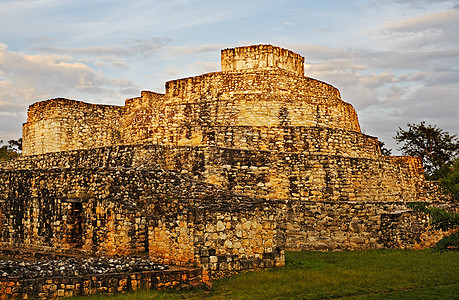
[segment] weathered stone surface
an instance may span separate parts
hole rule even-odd
[[[201,181],[217,185],[234,192],[253,196],[277,199],[283,199],[349,201],[426,201],[436,194],[424,179],[423,169],[419,159],[410,157],[392,157],[362,158],[343,156],[270,151],[232,149],[210,146],[184,146],[176,147],[152,144],[133,146],[117,146],[67,152],[52,153],[34,156],[27,156],[11,162],[0,163],[0,169],[69,168],[91,168],[95,167],[108,168],[164,169],[174,171]]]
[[[273,69],[280,68],[294,73],[299,76],[304,76],[304,58],[297,54],[291,51],[277,47],[273,47],[270,45],[253,45],[255,46],[241,47],[222,50],[221,61],[222,71],[250,71],[264,69]]]
[[[304,76],[303,57],[290,51],[267,45],[222,50],[222,71],[166,82],[166,94],[143,91],[141,97],[126,100],[125,106],[96,105],[62,98],[48,100],[31,105],[28,112],[28,119],[23,129],[23,154],[28,155],[82,149],[121,144],[155,143],[169,145],[213,145],[227,147],[266,150],[325,152],[343,151],[347,154],[375,155],[379,153],[377,139],[361,134],[356,113],[351,105],[342,101],[338,90],[330,85]],[[360,141],[363,147],[355,146]]]
[[[351,105],[341,100],[340,92],[329,84],[304,76],[303,58],[291,51],[267,45],[222,50],[222,71],[167,82],[165,94],[143,91],[140,97],[128,99],[123,107],[96,105],[59,98],[36,103],[30,106],[23,134],[24,144],[23,158],[0,163],[0,246],[64,254],[124,256],[148,251],[151,260],[161,264],[194,265],[202,267],[202,281],[246,270],[285,265],[284,250],[338,250],[427,247],[444,235],[442,231],[429,231],[426,216],[407,210],[406,202],[425,201],[433,204],[444,203],[433,185],[425,180],[420,160],[412,157],[381,157],[377,138],[361,134],[356,113]],[[140,278],[113,277],[110,285],[81,281],[48,286],[54,296],[119,291],[144,286]],[[168,280],[157,287],[175,286],[180,280]]]
[[[129,273],[147,271],[156,271],[169,269],[169,267],[155,263],[149,260],[143,259],[125,257],[121,258],[108,258],[100,257],[98,258],[74,258],[59,260],[50,260],[34,262],[0,261],[0,277],[17,277],[23,279],[53,277],[70,277],[82,275],[110,274],[119,273]],[[73,287],[67,289],[72,289]]]
[[[0,297],[3,299],[58,299],[64,297],[70,297],[80,295],[92,295],[98,293],[105,293],[109,294],[122,293],[129,291],[141,289],[187,288],[202,285],[203,279],[204,275],[202,269],[194,268],[176,268],[159,270],[155,267],[149,267],[150,270],[140,270],[147,269],[139,265],[139,261],[133,264],[131,272],[105,272],[104,268],[113,264],[108,261],[102,263],[102,268],[100,265],[94,266],[94,270],[99,272],[67,276],[58,275],[56,276],[44,276],[28,278],[27,274],[23,273],[24,276],[12,277],[0,277]],[[44,267],[49,272],[48,264],[57,264],[73,269],[85,270],[79,266],[68,262],[45,262],[30,264],[24,263],[33,274],[38,268]],[[92,264],[81,260],[81,261],[86,267]],[[134,272],[136,266],[141,268]],[[26,266],[21,266],[23,272]],[[98,259],[99,264],[103,259]],[[122,270],[126,271],[125,265]],[[115,259],[110,259],[113,263]]]

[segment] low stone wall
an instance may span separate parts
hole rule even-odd
[[[195,286],[199,286],[203,284],[202,269],[181,267],[168,270],[156,271],[148,271],[129,273],[120,273],[97,275],[99,274],[81,276],[63,277],[50,277],[30,279],[14,278],[15,277],[4,278],[0,277],[0,299],[56,299],[80,295],[109,294],[121,293],[143,289],[185,288]]]
[[[294,73],[280,69],[262,69],[249,72],[237,71],[207,73],[202,75],[173,80],[166,82],[166,97],[168,102],[177,102],[180,98],[186,102],[190,102],[201,97],[206,98],[215,97],[219,95],[233,95],[239,92],[249,94],[259,93],[258,100],[269,97],[269,93],[274,93],[282,98],[287,99],[286,95],[298,97],[301,100],[306,100],[310,103],[317,104],[326,104],[324,100],[330,100],[332,105],[344,105],[339,90],[330,84],[324,82],[313,78],[295,75]],[[350,123],[358,120],[354,119],[348,121],[352,129],[360,125]]]
[[[260,259],[271,258],[267,263],[277,267],[284,264],[283,250],[303,251],[312,250],[330,251],[335,250],[358,250],[391,248],[414,249],[430,247],[444,236],[445,232],[432,230],[428,223],[428,217],[424,214],[406,209],[406,202],[307,201],[277,200],[260,200],[235,196],[220,203],[196,203],[194,207],[183,206],[173,214],[164,213],[154,218],[155,222],[149,224],[149,234],[150,256],[160,263],[180,263],[196,262],[212,274],[221,274],[237,271],[244,262]],[[453,204],[447,209],[458,210]],[[173,206],[181,207],[179,202]]]
[[[406,202],[368,202],[340,201],[338,202],[322,202],[290,203],[285,211],[285,217],[278,221],[280,228],[284,232],[286,249],[297,251],[318,250],[357,250],[390,248],[417,249],[430,247],[443,237],[445,233],[441,231],[434,231],[429,227],[428,218],[425,214],[407,209]],[[453,211],[457,209],[454,205],[447,208]]]
[[[171,212],[165,212],[152,218],[149,227],[150,258],[160,263],[181,265],[196,264],[203,267],[204,270],[212,279],[252,269],[285,266],[283,232],[279,224],[279,213],[271,210],[276,205],[259,202],[249,198],[226,195],[231,198],[221,200],[196,202],[194,206],[184,205],[180,200],[169,205],[182,209],[171,209]]]
[[[135,113],[135,119],[127,118],[126,130],[124,132],[126,144],[157,144],[167,146],[215,146],[225,148],[233,148],[245,150],[264,150],[280,152],[293,152],[311,154],[340,155],[340,156],[374,158],[381,156],[379,144],[377,138],[365,135],[358,132],[313,126],[309,127],[299,126],[216,126],[199,125],[198,121],[185,122],[180,130],[164,125],[161,130],[153,128],[147,121],[154,112],[147,111]]]
[[[376,158],[381,156],[380,150],[377,138],[369,136],[353,131],[349,131],[320,127],[284,126],[286,127],[266,127],[260,126],[256,127],[240,126],[226,127],[225,126],[205,128],[203,133],[205,144],[224,148],[229,147],[244,150],[264,150],[280,152],[297,152],[311,154],[317,154],[336,155],[354,157],[369,157]]]

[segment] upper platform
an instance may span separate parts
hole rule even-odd
[[[117,145],[129,145],[150,143],[175,146],[216,146],[240,149],[250,149],[284,151],[307,153],[329,153],[358,157],[379,156],[376,139],[361,134],[357,115],[352,105],[343,101],[338,89],[325,82],[304,76],[304,57],[289,50],[269,45],[258,45],[221,50],[222,71],[174,80],[166,82],[165,94],[143,91],[141,97],[127,99],[124,106],[99,105],[58,98],[35,103],[29,107],[27,123],[23,125],[23,156],[54,152],[78,150]]]
[[[282,69],[293,73],[299,76],[304,76],[304,57],[289,50],[269,45],[251,45],[253,46],[248,46],[225,49],[221,51],[221,63],[222,71],[247,71],[273,69]]]

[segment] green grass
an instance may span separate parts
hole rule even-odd
[[[434,253],[430,250],[415,251],[395,250],[373,250],[367,251],[332,252],[286,252],[287,267],[254,272],[249,272],[215,281],[211,290],[196,290],[179,292],[175,291],[144,291],[120,295],[110,296],[110,299],[120,300],[135,299],[327,299],[331,298],[368,299],[459,299],[459,252]],[[108,299],[102,295],[94,297],[82,297],[74,299]]]

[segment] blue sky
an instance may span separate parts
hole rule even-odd
[[[330,83],[341,91],[342,99],[352,104],[357,111],[363,133],[378,137],[394,150],[397,146],[392,138],[398,127],[423,121],[434,124],[454,134],[459,132],[459,1],[429,0],[294,1],[284,0],[253,1],[185,0],[154,1],[64,0],[0,0],[0,139],[6,140],[20,137],[28,106],[35,102],[51,98],[62,97],[96,103],[123,105],[125,99],[138,96],[141,90],[163,92],[165,81],[220,70],[220,49],[262,43],[285,47],[306,57],[305,75]]]

